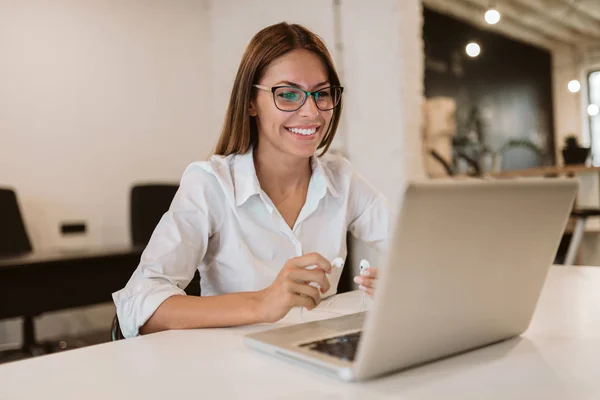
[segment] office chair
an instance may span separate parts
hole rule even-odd
[[[147,246],[153,232],[164,213],[167,212],[174,197],[178,189],[178,185],[174,184],[140,184],[134,186],[131,191],[130,204],[130,222],[131,238],[133,246]],[[185,291],[189,295],[200,296],[200,278],[197,270],[195,274]],[[119,340],[124,338],[120,329],[120,325],[116,314],[113,319],[111,330],[111,341]]]
[[[0,188],[0,257],[9,257],[29,254],[32,250],[32,246],[24,223],[15,191],[10,188]],[[35,332],[34,315],[24,315],[22,323],[22,343],[21,348],[13,350],[8,350],[0,352],[2,358],[14,356],[21,354],[34,355],[38,355],[52,351],[55,346],[53,343],[38,343],[35,338]]]
[[[134,246],[147,246],[153,232],[164,213],[167,212],[174,197],[179,187],[177,184],[138,184],[133,187],[131,192],[130,213],[131,221],[130,219],[131,239]],[[185,290],[190,295],[200,296],[199,285],[199,275],[197,271],[189,286]]]
[[[481,168],[476,160],[462,153],[456,154],[452,165],[447,162],[437,151],[433,149],[429,149],[428,154],[442,166],[447,176],[451,177],[457,175],[457,169],[456,165],[457,161],[461,159],[465,161],[469,169],[468,175],[477,177],[481,176]]]
[[[564,262],[564,265],[574,265],[579,247],[582,239],[587,218],[592,217],[600,217],[600,209],[589,208],[575,209],[571,213],[571,217],[575,218],[576,224],[570,241],[568,247]]]
[[[131,239],[134,246],[146,246],[154,230],[164,213],[168,210],[173,199],[178,189],[178,185],[174,184],[140,184],[134,186],[131,191],[130,198],[130,221]]]
[[[15,256],[26,254],[32,251],[32,247],[23,221],[15,191],[8,188],[0,188],[0,220],[3,224],[0,224],[0,256],[4,257]]]

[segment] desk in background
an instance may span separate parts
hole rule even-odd
[[[24,316],[34,316],[47,312],[108,302],[112,301],[111,294],[124,286],[139,263],[143,247],[124,247],[70,251],[36,252],[23,256],[0,259],[0,319]],[[31,353],[35,343],[34,327],[32,321],[25,322],[23,350]]]
[[[294,309],[280,323],[225,329],[168,331],[8,364],[0,365],[0,399],[19,399],[24,400],[44,398],[77,399],[187,399],[191,398],[258,399],[396,399],[559,399],[596,400],[600,398],[600,298],[600,268],[584,267],[578,269],[557,266],[551,268],[530,328],[522,337],[364,383],[344,383],[305,368],[255,351],[244,346],[243,335],[257,330],[357,311],[360,306],[360,293],[352,292],[337,296],[330,302],[325,300],[315,311],[300,313]]]
[[[498,173],[489,174],[490,177],[497,178],[517,178],[540,177],[575,177],[580,182],[575,204],[575,209],[587,209],[596,210],[600,209],[600,167],[591,167],[584,165],[568,165],[559,167],[544,167],[520,170],[509,170]],[[575,262],[579,247],[584,249],[584,253],[589,255],[582,260],[584,264],[597,264],[596,248],[600,243],[597,238],[590,241],[581,241],[585,234],[596,234],[600,233],[600,218],[596,217],[583,218],[576,224],[572,218],[567,226],[566,233],[573,233],[568,252],[566,246],[566,241],[562,247],[566,253],[565,262],[579,264],[582,262]]]
[[[567,166],[560,166],[546,167],[518,170],[510,170],[489,174],[489,176],[494,178],[541,177],[558,177],[563,176],[574,177],[578,179],[580,184],[575,205],[579,208],[600,208],[600,167],[591,167],[583,165],[569,165]],[[585,232],[600,232],[600,219],[596,218],[592,218],[586,222]]]

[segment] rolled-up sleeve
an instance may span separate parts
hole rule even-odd
[[[219,227],[219,209],[223,205],[216,197],[215,178],[196,164],[191,164],[184,173],[178,190],[168,210],[161,218],[141,256],[140,263],[125,287],[112,295],[117,310],[117,314],[123,335],[127,337],[137,336],[140,329],[166,299],[175,295],[185,295],[185,289],[193,277],[199,263],[206,253],[209,239]]]
[[[389,233],[389,220],[390,218],[388,202],[384,195],[375,189],[367,180],[357,173],[353,173],[350,185],[349,199],[350,203],[349,208],[350,219],[348,228],[353,236],[369,245],[382,255],[387,248]]]

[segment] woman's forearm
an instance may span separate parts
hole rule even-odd
[[[263,322],[260,310],[260,292],[246,292],[223,295],[205,297],[191,296],[173,296],[164,301],[149,319],[140,329],[140,334],[147,334],[172,329],[189,329],[223,327],[246,325]]]

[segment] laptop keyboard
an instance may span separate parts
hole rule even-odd
[[[311,350],[327,354],[341,359],[347,361],[354,361],[356,352],[360,338],[361,332],[355,332],[357,333],[348,334],[322,340],[312,342],[300,345]]]

